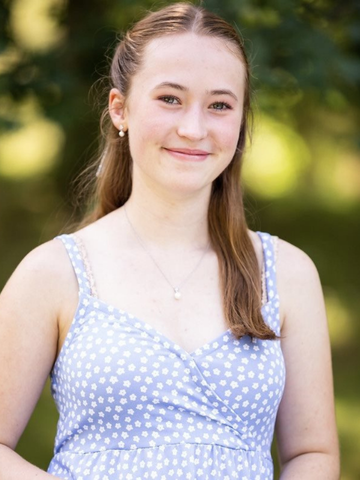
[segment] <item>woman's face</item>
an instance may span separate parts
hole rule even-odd
[[[227,166],[233,158],[237,145],[242,117],[245,80],[245,69],[242,62],[225,42],[216,38],[189,33],[160,37],[149,42],[145,50],[142,67],[132,79],[130,91],[125,107],[120,113],[115,104],[120,93],[114,89],[110,96],[110,108],[115,107],[111,115],[113,122],[118,129],[122,123],[129,134],[130,149],[133,160],[133,189],[139,184],[156,190],[170,192],[174,195],[191,195],[197,192],[210,192],[211,183]]]

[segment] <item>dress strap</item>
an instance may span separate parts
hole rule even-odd
[[[272,236],[270,234],[262,232],[257,232],[261,240],[263,249],[263,257],[262,280],[262,303],[263,305],[274,298],[277,293],[276,270],[276,263],[277,251],[278,237]]]
[[[97,293],[95,284],[90,265],[81,239],[76,234],[65,234],[55,237],[63,242],[74,270],[79,286],[79,293],[95,297],[97,297]]]

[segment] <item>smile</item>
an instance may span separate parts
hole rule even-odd
[[[164,148],[169,154],[178,159],[188,161],[202,161],[206,159],[210,154],[210,152],[205,151],[196,149],[176,148]]]

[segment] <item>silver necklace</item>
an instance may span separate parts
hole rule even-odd
[[[171,287],[173,291],[174,297],[176,300],[180,300],[182,295],[180,289],[188,280],[200,265],[208,250],[209,244],[208,245],[204,252],[195,266],[185,278],[182,282],[175,287],[169,280],[155,259],[148,249],[146,247],[143,241],[131,222],[127,214],[126,205],[124,205],[124,210],[126,218],[133,232],[139,243],[143,249],[149,256],[152,260],[155,265],[166,281]]]

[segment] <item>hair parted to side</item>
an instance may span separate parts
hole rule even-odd
[[[224,20],[200,6],[179,2],[150,13],[132,27],[118,44],[112,60],[108,89],[117,88],[127,98],[131,88],[131,80],[141,67],[145,48],[150,41],[159,37],[189,32],[224,40],[229,46],[234,46],[245,68],[246,77],[243,107],[243,116],[236,153],[230,164],[213,183],[208,214],[209,233],[212,245],[217,254],[219,262],[225,315],[232,332],[239,338],[245,335],[262,339],[277,339],[276,335],[264,321],[261,314],[261,282],[259,268],[255,252],[248,231],[245,215],[240,179],[243,155],[251,117],[249,66],[242,40],[235,29]],[[132,187],[132,160],[129,147],[128,135],[120,139],[117,130],[110,120],[107,108],[101,116],[101,129],[103,136],[102,152],[94,168],[101,164],[101,175],[95,177],[93,169],[89,168],[92,178],[96,178],[89,196],[91,211],[84,216],[81,226],[91,223],[125,204],[131,195]]]

